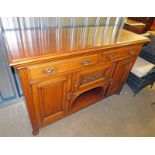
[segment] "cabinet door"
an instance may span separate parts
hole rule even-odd
[[[70,88],[70,76],[60,76],[62,77],[58,77],[47,80],[43,80],[43,82],[40,82],[36,84],[33,84],[32,87],[33,100],[35,108],[35,112],[37,117],[37,119],[39,126],[43,126],[56,120],[64,116],[64,115],[68,108],[68,103],[67,98],[66,96]]]
[[[112,78],[111,82],[108,89],[106,97],[107,96],[108,96],[114,93],[115,93],[119,92],[122,88],[127,79],[130,72],[134,63],[136,58],[134,56],[133,58],[129,58],[121,61],[118,61],[116,65],[115,71]]]

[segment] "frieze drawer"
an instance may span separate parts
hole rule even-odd
[[[70,71],[75,71],[77,69],[88,67],[94,65],[98,63],[98,54],[94,54],[94,55],[85,56],[78,58],[69,59],[67,60],[54,62],[41,64],[42,65],[37,65],[29,67],[29,71],[30,77],[32,80],[45,77],[54,75]]]

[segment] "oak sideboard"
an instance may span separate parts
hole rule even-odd
[[[51,123],[61,119],[75,112],[109,96],[120,92],[123,86],[126,81],[134,63],[140,52],[143,45],[150,41],[149,39],[143,36],[121,29],[114,32],[112,28],[108,29],[105,35],[102,27],[94,28],[90,27],[85,29],[81,28],[74,28],[74,32],[71,28],[53,29],[47,29],[41,30],[37,29],[17,31],[19,30],[5,32],[5,39],[7,47],[9,62],[10,66],[17,70],[19,74],[26,102],[27,108],[32,126],[34,135],[39,134],[39,129]]]

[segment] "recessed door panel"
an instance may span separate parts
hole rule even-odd
[[[33,95],[33,100],[36,111],[36,113],[38,120],[39,124],[42,126],[54,121],[62,117],[64,117],[63,116],[67,110],[68,107],[67,94],[70,88],[70,77],[68,76],[62,76],[58,77],[43,81],[33,85],[32,87]]]

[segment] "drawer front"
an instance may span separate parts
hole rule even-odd
[[[129,49],[124,49],[117,51],[111,52],[108,54],[103,54],[103,60],[102,58],[103,62],[116,61],[124,58],[131,57],[139,55],[140,49],[141,48],[127,48]]]
[[[75,70],[80,68],[87,67],[94,65],[98,63],[98,54],[94,54],[94,55],[85,56],[78,58],[68,59],[51,63],[45,63],[40,65],[36,65],[28,67],[29,73],[32,80],[45,77],[54,75],[65,72],[71,71],[75,71]]]
[[[88,70],[84,70],[78,73],[77,74],[73,84],[73,91],[79,91],[85,89],[83,90],[87,89],[91,89],[90,88],[95,86],[99,82],[103,81],[108,82],[109,77],[112,69],[112,65],[114,64],[108,64],[104,65],[99,65],[95,67],[93,67]]]

